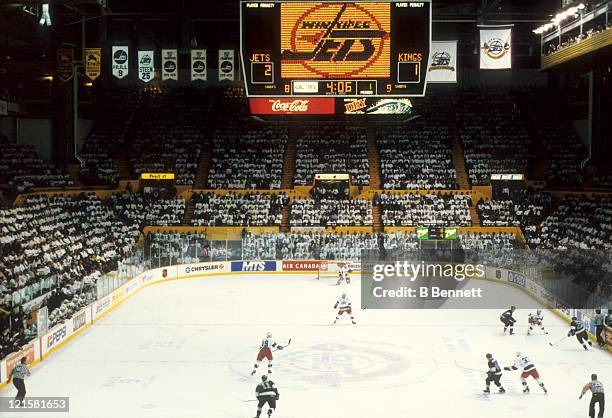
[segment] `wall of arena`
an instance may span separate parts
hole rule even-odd
[[[52,328],[44,335],[28,343],[22,351],[11,354],[0,361],[0,387],[6,386],[9,373],[22,356],[27,356],[29,365],[33,366],[44,360],[55,351],[145,287],[167,281],[193,278],[250,274],[295,274],[317,276],[320,263],[326,262],[309,260],[265,261],[232,261],[177,265],[150,270],[135,277],[108,295],[92,303],[61,324]],[[576,316],[584,321],[591,336],[594,340],[595,328],[591,320],[591,312],[570,308],[564,303],[535,282],[520,273],[498,268],[486,267],[485,279],[517,287],[547,306],[557,315],[569,323],[572,316]],[[607,350],[612,353],[612,328],[606,327],[605,336],[607,343]],[[349,262],[349,267],[355,272],[360,272],[361,266],[359,262]]]

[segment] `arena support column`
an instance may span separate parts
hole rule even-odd
[[[610,166],[609,156],[612,155],[612,127],[612,119],[608,116],[612,114],[612,83],[610,80],[611,72],[609,68],[600,68],[590,72],[589,76],[589,114],[588,119],[591,143],[591,162],[599,166]]]

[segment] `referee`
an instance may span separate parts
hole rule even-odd
[[[25,356],[20,359],[20,363],[15,366],[11,372],[9,376],[9,381],[12,376],[13,380],[13,384],[18,391],[15,400],[20,402],[24,400],[26,394],[26,390],[24,380],[25,377],[31,374],[26,364],[28,359]]]
[[[593,321],[596,327],[596,333],[597,342],[600,347],[604,347],[606,344],[603,336],[605,320],[606,320],[606,315],[602,313],[601,309],[595,309],[595,315]]]
[[[597,380],[597,375],[592,373],[591,378],[592,380],[583,387],[582,392],[579,398],[580,400],[589,389],[592,393],[592,396],[589,407],[589,414],[590,418],[595,418],[595,405],[599,403],[599,409],[598,418],[603,418],[604,410],[605,406],[604,391],[603,384]]]

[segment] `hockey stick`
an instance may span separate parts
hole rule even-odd
[[[566,338],[570,338],[568,336],[564,336],[563,338],[554,343],[550,342],[549,341],[549,345],[554,347],[559,346],[557,345],[566,339]]]
[[[254,402],[259,400],[256,399],[246,399],[238,398],[243,402]]]
[[[279,349],[279,348],[273,350],[273,352],[275,352],[285,348],[290,345],[292,339],[290,337],[286,345],[280,347],[283,347]]]
[[[454,361],[456,366],[459,368],[466,370],[482,373],[486,373],[485,374],[487,373],[481,370],[469,368],[462,366],[458,363],[456,359]]]

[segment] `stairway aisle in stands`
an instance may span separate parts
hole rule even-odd
[[[369,181],[370,189],[381,189],[381,169],[380,154],[378,148],[376,137],[376,124],[368,124],[366,131],[367,135],[368,158],[369,162]]]
[[[288,127],[288,138],[286,147],[283,158],[283,169],[281,183],[281,189],[294,189],[294,180],[296,167],[297,145],[297,139],[302,128],[303,127],[293,124]]]
[[[213,146],[210,144],[205,144],[202,148],[200,153],[198,165],[193,185],[193,189],[202,189],[206,188],[208,177],[212,164],[213,150]]]
[[[132,147],[132,138],[136,138],[137,132],[137,125],[134,121],[140,108],[139,104],[138,107],[132,111],[128,118],[128,129],[123,139],[122,144],[119,148],[117,154],[117,167],[119,179],[123,180],[132,179],[136,179],[135,173],[131,165],[130,158]]]
[[[380,154],[376,138],[376,124],[368,124],[366,129],[368,145],[369,175],[369,185],[371,190],[378,190],[381,188],[382,180]],[[383,226],[381,212],[379,205],[373,203],[372,208],[373,228],[374,232],[382,232],[384,228]]]
[[[470,189],[470,185],[468,179],[467,166],[466,168],[463,150],[459,137],[459,133],[457,128],[454,104],[450,102],[446,110],[447,110],[449,131],[452,143],[452,159],[456,174],[458,184],[460,189],[465,190]]]
[[[181,223],[183,225],[191,225],[192,220],[195,207],[195,206],[194,202],[192,198],[190,198],[186,200],[186,203],[185,210]]]
[[[519,105],[519,110],[523,120],[527,128],[528,134],[531,140],[531,147],[530,152],[535,155],[535,159],[538,163],[531,166],[527,175],[527,180],[540,181],[547,181],[547,175],[550,165],[550,161],[544,144],[538,137],[537,131],[534,124],[535,123],[529,111],[528,100],[524,92],[518,91],[514,93]]]
[[[472,201],[472,203],[469,208],[471,223],[473,227],[477,227],[481,226],[480,219],[476,207],[477,202]]]
[[[281,210],[281,220],[280,231],[283,232],[289,232],[290,230],[290,220],[291,206],[291,202],[289,199],[283,206]]]
[[[286,190],[294,188],[294,182],[296,167],[297,145],[297,139],[303,128],[301,125],[292,124],[288,128],[288,139],[283,158],[283,169],[281,183],[281,188]],[[290,224],[291,202],[287,201],[283,206],[281,210],[281,223],[280,230],[283,232],[290,232]]]
[[[210,117],[207,128],[207,134],[205,142],[202,146],[199,157],[198,165],[193,185],[193,189],[203,189],[207,187],[208,178],[212,163],[213,158],[215,133],[217,129],[218,121],[217,114],[213,112]]]

